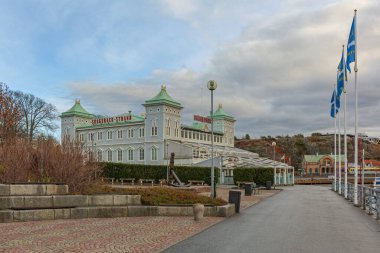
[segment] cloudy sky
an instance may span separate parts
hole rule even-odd
[[[0,22],[0,81],[7,83],[12,89],[34,94],[54,104],[61,113],[70,108],[76,98],[80,98],[83,106],[91,113],[113,115],[131,110],[138,115],[144,110],[141,104],[158,93],[161,85],[166,83],[168,93],[185,107],[183,111],[183,123],[190,123],[193,114],[207,114],[210,106],[210,94],[206,87],[207,80],[214,79],[219,85],[215,93],[215,105],[222,103],[225,111],[236,118],[236,135],[241,136],[246,133],[254,136],[320,132],[333,132],[333,121],[329,116],[330,100],[342,49],[342,44],[346,44],[355,8],[358,8],[358,45],[359,131],[380,138],[380,95],[378,78],[380,54],[380,1],[376,0],[239,0],[200,1],[196,0],[143,0],[139,1],[53,0],[0,0],[1,9]],[[347,122],[349,132],[353,132],[354,120],[354,73],[349,78],[347,89]]]

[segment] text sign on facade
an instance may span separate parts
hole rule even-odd
[[[132,119],[132,117],[131,115],[127,115],[125,116],[119,116],[115,117],[103,118],[93,119],[92,122],[93,125],[100,124],[114,123],[114,122],[118,123],[119,122],[123,122],[128,121]]]
[[[205,123],[211,124],[211,119],[209,118],[198,115],[194,115],[194,120],[197,121]]]

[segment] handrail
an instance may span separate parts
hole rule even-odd
[[[358,185],[358,207],[360,207],[370,215],[376,215],[376,219],[380,221],[380,189],[373,188],[365,186]],[[348,182],[347,187],[347,200],[351,202],[354,202],[354,184]],[[336,188],[338,193],[339,186],[340,188],[341,186],[342,197],[344,197],[344,190],[345,186],[343,182],[342,181],[339,185],[339,182],[337,182],[337,186]],[[334,190],[334,180],[332,183],[331,189]]]

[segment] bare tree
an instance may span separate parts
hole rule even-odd
[[[10,137],[13,137],[17,132],[20,123],[21,117],[21,112],[20,108],[12,96],[12,92],[9,90],[8,86],[4,83],[0,82],[0,143],[3,143],[4,140]]]
[[[13,93],[15,99],[21,110],[21,117],[22,115],[21,124],[22,130],[25,135],[29,140],[33,140],[37,133],[42,132],[43,129],[53,131],[58,128],[57,124],[53,122],[58,116],[57,110],[55,106],[31,94],[27,94],[20,91],[17,91]]]

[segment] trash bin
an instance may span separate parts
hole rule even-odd
[[[271,181],[266,181],[266,190],[271,190],[272,181],[271,183]]]
[[[253,186],[252,184],[245,184],[245,196],[252,196]]]
[[[236,204],[235,205],[235,212],[238,213],[239,213],[240,209],[241,193],[240,191],[231,191],[230,189],[229,194],[229,201],[227,202],[232,203]]]

